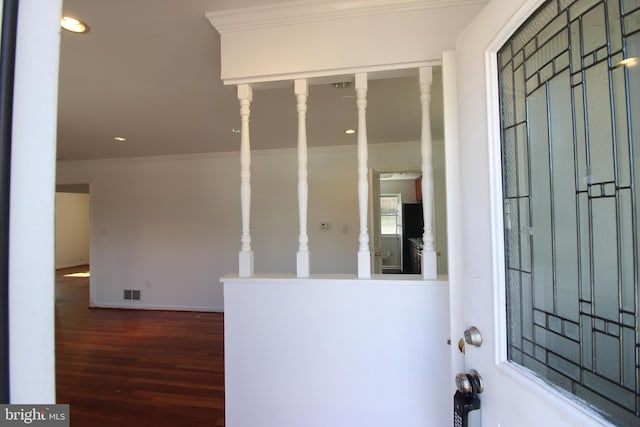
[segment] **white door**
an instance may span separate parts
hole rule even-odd
[[[600,49],[597,34],[582,35],[582,43],[564,55],[550,56],[552,65],[546,68],[548,50],[535,57],[537,46],[522,38],[532,68],[539,59],[543,67],[527,76],[524,90],[527,98],[508,100],[526,105],[526,123],[521,129],[514,123],[513,130],[534,143],[539,140],[552,141],[545,152],[538,147],[519,152],[528,155],[524,162],[534,170],[523,170],[520,180],[532,193],[524,211],[536,224],[512,224],[514,204],[503,199],[501,131],[496,53],[543,2],[536,0],[493,0],[459,37],[455,54],[445,55],[443,62],[447,157],[447,169],[460,171],[447,179],[448,193],[452,330],[452,365],[456,371],[478,370],[484,381],[481,405],[470,425],[487,427],[526,426],[604,426],[614,425],[576,398],[567,389],[605,410],[619,411],[618,425],[640,425],[640,419],[632,413],[638,410],[636,352],[627,350],[636,345],[638,314],[637,289],[637,259],[614,258],[616,251],[624,253],[629,244],[623,231],[626,223],[637,233],[630,218],[638,213],[625,205],[624,184],[617,182],[636,173],[633,162],[618,149],[613,155],[604,142],[613,134],[628,147],[638,143],[639,131],[620,119],[623,114],[638,117],[638,101],[623,102],[625,94],[640,93],[638,69],[607,67],[607,43]],[[543,28],[528,28],[539,35],[540,48],[553,50],[556,46],[544,43],[558,31],[574,41],[589,24],[603,32],[605,25],[595,23],[601,16],[616,22],[614,7],[625,2],[575,1],[545,2],[548,7],[572,5],[569,13]],[[615,113],[615,124],[608,127],[595,122],[583,133],[589,141],[590,165],[580,163],[584,155],[577,147],[584,143],[580,134],[563,134],[561,120],[572,120],[572,102],[579,106],[574,114],[604,121]],[[508,251],[531,249],[532,263],[519,267],[533,278],[527,284],[520,274],[522,294],[506,292],[506,267],[517,270],[505,260],[505,245]],[[544,73],[561,74],[565,61],[583,61],[584,70],[576,73],[569,89],[561,89]],[[463,356],[454,344],[472,324],[480,330],[484,342],[478,347],[467,345]],[[570,246],[582,245],[591,253],[577,253],[577,268],[575,290],[566,285],[572,264]],[[638,56],[637,23],[627,39],[627,54]],[[564,110],[551,106],[564,92],[576,91]],[[557,214],[560,205],[574,200],[574,219]],[[558,385],[552,385],[509,359],[517,359]],[[561,186],[567,183],[577,188],[575,196],[562,198]],[[606,84],[588,93],[580,85],[601,80]],[[549,310],[534,307],[521,295],[529,295],[535,301],[548,304]],[[606,274],[616,277],[610,289],[599,287]],[[624,291],[626,263],[630,263],[631,288]],[[505,169],[520,161],[517,154],[512,159],[506,149]],[[529,122],[544,123],[540,116],[549,113],[551,118],[542,130]],[[573,158],[577,164],[575,178],[567,177],[566,165],[573,167]],[[505,226],[518,241],[505,243]],[[535,337],[525,340],[523,325],[528,325]],[[622,307],[610,310],[606,304],[622,301]],[[616,96],[599,91],[610,84]],[[542,92],[535,88],[547,79],[551,81]],[[540,206],[543,199],[556,201],[554,206]],[[517,341],[525,347],[519,354],[512,345]],[[507,310],[521,317],[507,321]],[[626,1],[627,8],[634,11],[639,4]],[[609,172],[617,174],[612,182],[603,177]],[[637,22],[638,11],[625,22]],[[564,238],[572,231],[579,236],[573,239]],[[598,92],[598,103],[587,100]],[[548,195],[539,196],[546,183]],[[620,365],[612,368],[608,363],[619,360]],[[552,220],[539,213],[549,210]],[[559,11],[545,10],[553,18]],[[588,229],[586,240],[579,234]],[[611,159],[612,170],[603,159]],[[609,230],[600,225],[610,223]],[[625,388],[633,391],[621,395]],[[544,284],[552,283],[551,291]]]

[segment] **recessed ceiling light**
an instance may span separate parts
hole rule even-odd
[[[68,16],[63,16],[61,20],[61,27],[66,30],[74,33],[83,34],[89,32],[89,26],[83,22],[75,18]]]
[[[346,129],[344,132],[344,133],[349,135],[357,133],[355,129]]]
[[[119,136],[117,136],[113,137],[114,140],[118,142],[124,142],[128,139],[127,138]]]

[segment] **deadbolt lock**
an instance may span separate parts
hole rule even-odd
[[[454,395],[454,427],[468,427],[469,412],[480,409],[481,403],[478,394],[482,393],[484,389],[483,380],[476,370],[471,370],[467,373],[461,373],[456,376],[455,380],[457,390]]]
[[[471,369],[468,373],[461,373],[457,375],[455,379],[456,387],[458,391],[464,394],[475,394],[473,395],[481,394],[484,390],[484,386],[483,379],[475,369]]]

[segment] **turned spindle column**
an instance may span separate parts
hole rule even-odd
[[[358,264],[358,278],[371,278],[371,258],[367,225],[368,218],[367,214],[368,208],[368,154],[367,141],[366,118],[367,94],[367,73],[355,74],[355,85],[357,102],[358,122],[357,154],[358,158],[358,192],[360,228],[359,237]]]
[[[251,247],[250,222],[251,186],[250,180],[251,176],[250,168],[251,162],[249,128],[250,106],[252,99],[252,90],[250,86],[246,84],[238,85],[238,98],[240,103],[241,129],[240,164],[241,171],[240,175],[241,181],[241,217],[242,221],[241,250],[239,254],[239,277],[252,277],[254,272],[253,259],[253,252]]]
[[[434,180],[432,158],[432,143],[431,134],[430,111],[431,90],[432,82],[432,69],[429,67],[419,69],[420,100],[422,107],[421,154],[422,158],[422,196],[424,227],[422,261],[422,275],[424,279],[437,279],[437,256],[434,243]]]
[[[297,277],[309,277],[309,256],[307,222],[308,195],[307,170],[307,149],[306,118],[308,89],[308,85],[306,79],[300,79],[294,81],[294,90],[297,100],[298,124],[298,194],[299,216],[299,231],[297,260]]]

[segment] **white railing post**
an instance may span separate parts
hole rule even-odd
[[[432,143],[431,134],[430,111],[431,90],[432,82],[432,68],[426,67],[419,70],[420,99],[422,107],[421,154],[422,158],[422,178],[421,183],[424,227],[423,242],[422,263],[421,270],[424,279],[437,279],[437,256],[434,244],[434,227],[433,223],[434,201],[434,180],[432,158]]]
[[[368,153],[367,142],[366,119],[367,93],[367,73],[360,73],[355,75],[355,85],[357,101],[358,119],[358,134],[357,143],[358,165],[358,192],[360,228],[359,237],[358,264],[358,278],[371,278],[371,257],[369,245],[369,239],[367,227],[368,193]]]
[[[307,79],[300,79],[294,81],[294,90],[297,100],[298,124],[298,193],[299,215],[299,231],[297,260],[297,277],[309,277],[309,256],[307,222],[308,194],[308,187],[307,178],[308,174],[307,165],[307,148],[306,119],[308,88]]]
[[[241,200],[241,215],[242,221],[241,250],[239,254],[239,277],[249,277],[253,276],[254,270],[250,231],[251,175],[250,168],[251,160],[249,128],[250,106],[252,99],[252,90],[250,86],[246,84],[238,85],[238,98],[240,102],[241,128],[241,145],[240,150],[241,186],[240,190]]]

